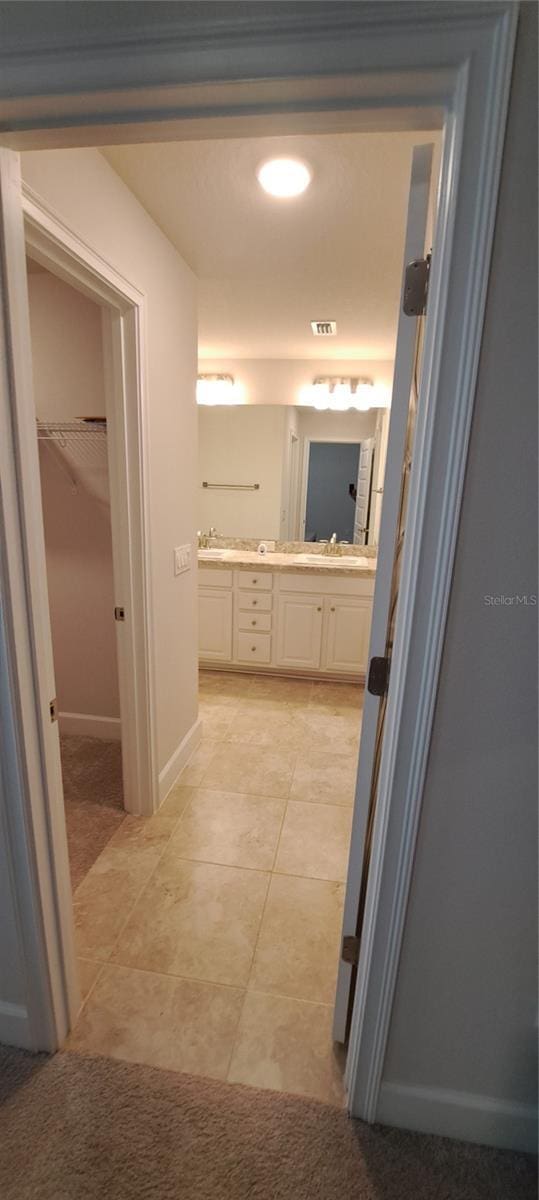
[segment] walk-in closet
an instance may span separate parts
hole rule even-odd
[[[122,791],[121,731],[116,636],[104,363],[101,307],[34,261],[27,258],[34,384],[48,584],[56,687],[56,708],[50,719],[58,718],[72,884],[74,891],[125,816]]]

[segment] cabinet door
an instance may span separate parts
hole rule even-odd
[[[280,666],[315,670],[320,668],[323,606],[322,596],[299,595],[282,593],[278,599],[277,662]]]
[[[324,666],[327,671],[353,673],[366,673],[368,656],[370,627],[372,610],[372,599],[359,597],[331,597],[326,600],[326,633]]]
[[[232,657],[232,590],[199,588],[199,655],[202,660],[230,661]]]

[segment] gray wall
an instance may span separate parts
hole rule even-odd
[[[338,539],[353,542],[354,534],[355,503],[349,492],[349,484],[357,485],[360,443],[312,442],[310,448],[306,510],[305,540],[329,539],[335,531]]]
[[[521,14],[479,377],[444,655],[413,881],[384,1074],[385,1083],[468,1092],[524,1104],[535,1100],[536,986],[536,607],[508,605],[488,606],[484,597],[537,593],[536,522],[537,375],[536,244],[536,9],[526,2]]]

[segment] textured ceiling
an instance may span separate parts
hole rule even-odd
[[[154,144],[109,148],[103,153],[192,268],[199,280],[199,337],[201,357],[392,359],[394,351],[412,145],[438,139],[431,133],[339,134]],[[305,195],[289,201],[276,201],[263,193],[256,180],[256,167],[267,157],[286,154],[305,158],[313,168],[313,180]],[[339,333],[334,339],[314,339],[309,326],[312,319],[336,319]]]

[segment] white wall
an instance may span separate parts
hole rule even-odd
[[[312,384],[315,377],[328,375],[335,376],[341,375],[355,377],[361,376],[372,379],[384,403],[390,399],[393,376],[393,360],[338,361],[321,358],[316,360],[284,359],[199,359],[198,369],[200,373],[230,373],[242,390],[245,402],[249,404],[272,404],[295,405],[301,402],[301,391]]]
[[[377,417],[377,410],[370,410],[364,413],[351,411],[347,412],[316,411],[308,408],[300,408],[298,412],[298,428],[302,439],[309,438],[317,440],[351,440],[360,441],[374,435],[376,429]]]
[[[105,400],[101,322],[103,317],[101,307],[46,270],[34,271],[30,263],[28,278],[35,402],[37,416],[42,419],[65,419],[105,415]]]
[[[283,406],[259,406],[244,405],[236,407],[213,407],[199,406],[199,478],[198,499],[199,527],[206,532],[213,525],[222,536],[267,539],[280,538],[280,526],[286,410]],[[203,488],[202,482],[259,483],[261,488],[256,491],[212,490]]]
[[[197,719],[196,571],[173,576],[173,546],[195,542],[196,523],[197,433],[195,390],[196,368],[196,287],[194,277],[182,259],[97,150],[33,152],[22,155],[23,178],[84,240],[145,294],[147,347],[146,373],[150,468],[149,490],[152,585],[154,622],[155,705],[158,763],[161,772]]]
[[[472,434],[442,670],[409,909],[384,1073],[380,1119],[508,1145],[530,1144],[537,1129],[529,1108],[536,1100],[537,987],[536,964],[537,790],[536,607],[487,606],[485,596],[537,593],[536,510],[537,482],[537,300],[535,275],[537,214],[536,97],[537,12],[531,4],[521,6],[518,44]]]
[[[47,442],[41,442],[39,450],[49,598],[57,698],[60,713],[119,718],[119,696],[115,623],[113,618],[114,594],[110,508],[96,500],[85,488],[83,478],[73,475],[78,490],[74,491],[60,456]],[[79,416],[106,416],[100,307],[47,271],[29,272],[28,281],[35,405],[38,418],[68,420]]]

